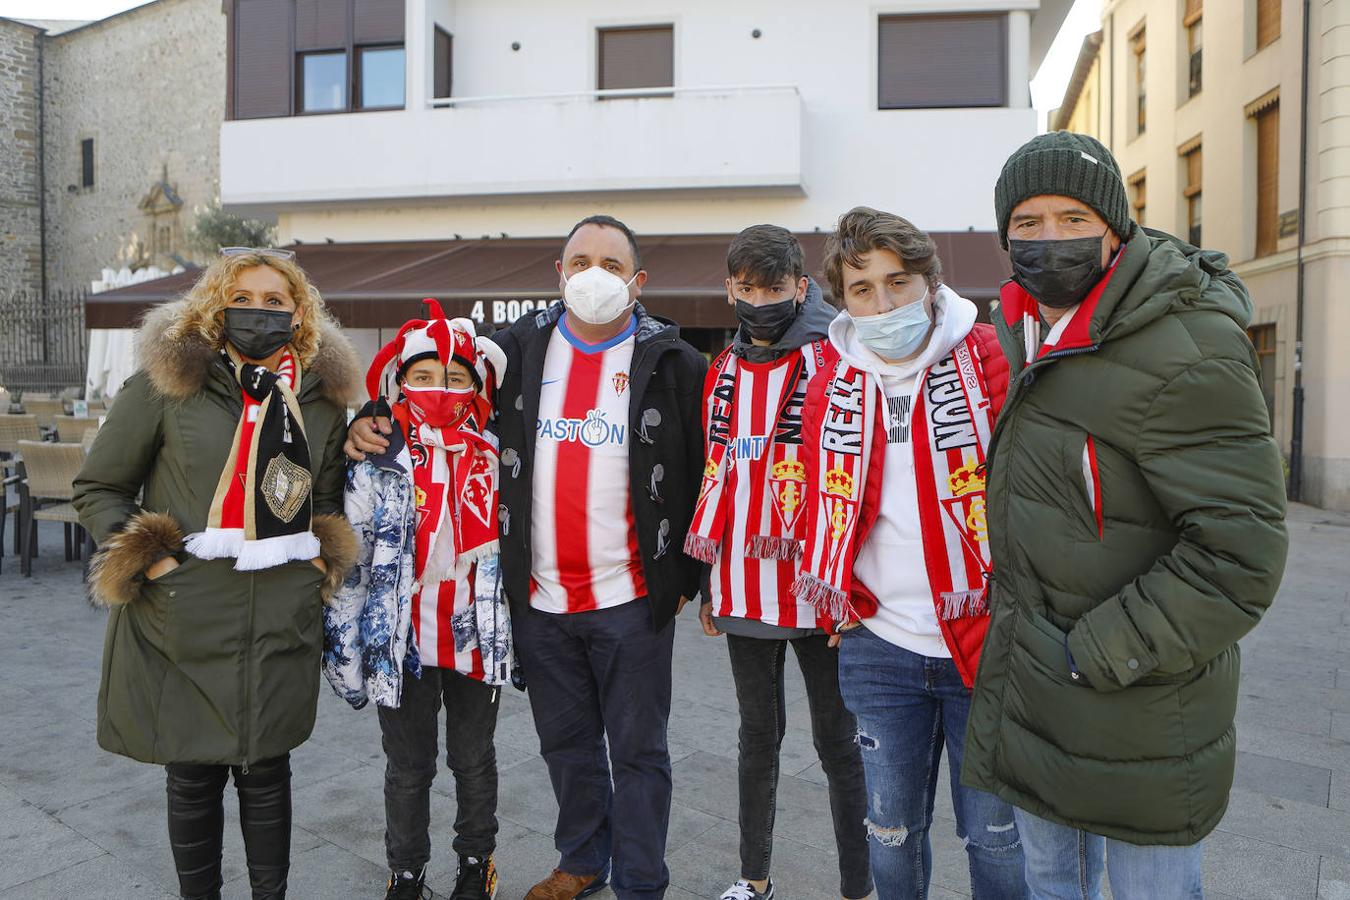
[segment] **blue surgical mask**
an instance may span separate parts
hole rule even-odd
[[[927,336],[931,323],[926,304],[923,299],[882,314],[861,317],[851,316],[860,341],[880,357],[890,360],[904,359],[917,351]]]

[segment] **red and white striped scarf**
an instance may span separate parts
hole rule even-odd
[[[774,490],[780,480],[786,489],[800,492],[805,472],[799,458],[800,442],[778,440],[784,412],[804,372],[811,375],[823,360],[823,342],[817,341],[793,353],[776,394],[769,395],[773,415],[765,434],[741,434],[745,428],[755,430],[755,416],[737,410],[737,397],[743,393],[750,379],[771,377],[774,370],[741,365],[736,354],[727,349],[715,362],[707,382],[704,405],[706,411],[705,434],[706,457],[700,494],[684,547],[686,554],[705,563],[716,564],[726,528],[731,498],[727,479],[737,457],[750,457],[752,496],[762,499],[764,490]],[[782,535],[748,534],[744,555],[751,559],[796,559],[802,554],[801,541],[792,534],[796,522],[794,505]],[[751,510],[740,511],[757,522],[762,503],[751,502]]]
[[[938,619],[947,621],[987,614],[985,576],[991,565],[985,509],[985,454],[992,431],[992,417],[973,337],[967,336],[951,353],[926,371],[915,396],[912,434],[921,536]],[[795,594],[837,622],[857,618],[850,599],[860,510],[869,491],[880,491],[885,454],[882,389],[874,375],[839,360],[831,374],[825,394],[817,457],[808,494],[812,509],[802,570],[793,588]]]
[[[452,579],[460,563],[473,562],[498,551],[496,516],[498,505],[498,469],[496,449],[478,431],[472,415],[455,426],[438,427],[427,424],[415,405],[401,401],[393,406],[394,417],[405,429],[413,464],[418,552],[415,556],[415,574],[420,584],[429,585]]]

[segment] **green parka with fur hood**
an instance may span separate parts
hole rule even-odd
[[[317,355],[303,371],[298,395],[313,474],[313,525],[329,575],[305,559],[254,572],[236,572],[233,559],[200,560],[182,551],[182,536],[202,530],[243,409],[240,387],[216,350],[194,332],[171,328],[186,307],[183,300],[153,310],[139,335],[140,370],[119,391],[75,484],[75,507],[100,548],[93,563],[90,590],[95,601],[110,607],[97,709],[97,738],[102,748],[142,761],[245,764],[282,755],[307,740],[315,720],[322,641],[322,595],[334,589],[355,557],[355,538],[341,513],[345,463],[341,448],[346,432],[345,407],[359,391],[360,371],[352,346],[333,324],[323,323]],[[151,582],[142,578],[145,567],[171,552],[181,565]]]

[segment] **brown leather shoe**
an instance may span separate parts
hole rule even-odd
[[[581,876],[568,873],[556,868],[547,878],[532,887],[526,895],[525,900],[573,900],[593,894],[606,885],[606,880],[603,872],[598,875]]]

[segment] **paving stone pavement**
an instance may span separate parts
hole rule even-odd
[[[31,579],[20,578],[16,559],[7,553],[0,576],[0,898],[169,898],[177,894],[166,834],[162,770],[103,752],[94,743],[94,717],[105,614],[86,604],[77,565],[61,561],[61,535],[52,525]],[[1228,814],[1209,843],[1204,867],[1207,897],[1350,899],[1350,517],[1297,506],[1291,513],[1292,553],[1281,596],[1263,623],[1244,641],[1237,774]],[[672,900],[716,897],[737,874],[735,700],[723,641],[703,638],[690,609],[678,623],[670,738],[675,790],[668,854]],[[293,754],[295,817],[290,895],[301,900],[381,897],[383,890],[382,755],[374,712],[352,710],[324,688],[314,737]],[[792,663],[788,671],[789,727],[783,746],[774,860],[777,894],[785,900],[838,897],[837,870],[823,776],[812,747],[801,679]],[[500,898],[516,900],[557,862],[551,836],[556,808],[524,695],[504,692],[497,741],[500,770]],[[935,809],[933,898],[968,897],[970,887],[948,796],[940,791]],[[434,784],[431,883],[439,896],[453,885],[454,782],[444,771]],[[249,896],[234,809],[226,810],[225,898]]]

